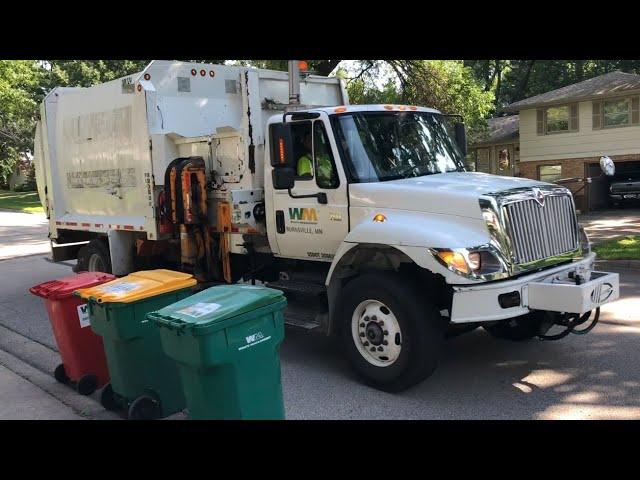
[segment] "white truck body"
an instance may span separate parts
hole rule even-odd
[[[264,127],[269,117],[278,112],[263,104],[267,99],[276,104],[286,104],[288,100],[288,74],[281,72],[244,67],[164,61],[153,61],[142,72],[88,88],[57,88],[48,94],[40,109],[40,118],[34,144],[39,188],[50,222],[50,237],[56,240],[58,228],[105,233],[116,230],[145,232],[150,240],[159,238],[155,211],[157,186],[163,186],[165,170],[170,161],[181,155],[201,154],[232,189],[259,190],[263,187]],[[308,105],[324,106],[349,103],[341,80],[311,75],[301,83],[301,92]],[[249,171],[247,148],[252,139],[255,146],[254,174]],[[210,140],[214,145],[212,158],[209,146]]]

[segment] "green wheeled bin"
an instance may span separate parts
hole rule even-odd
[[[283,311],[287,303],[281,291],[259,286],[236,284],[212,287],[148,315],[149,319],[158,324],[163,349],[178,365],[190,418],[199,420],[212,419],[222,420],[253,419],[284,419],[284,409],[279,352],[279,348],[284,336]]]
[[[191,275],[169,270],[160,269],[147,271],[140,271],[96,287],[78,290],[74,293],[88,302],[91,328],[102,337],[111,381],[101,392],[101,403],[106,409],[114,411],[126,410],[130,419],[155,419],[165,417],[185,409],[185,400],[176,363],[163,352],[158,328],[146,318],[147,313],[176,302],[192,294],[192,288],[197,282]]]

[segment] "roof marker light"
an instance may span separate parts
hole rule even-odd
[[[191,75],[194,76],[198,73],[197,72],[196,69],[191,69]]]
[[[306,61],[302,60],[300,60],[298,65],[301,72],[305,72],[308,71],[308,64]]]
[[[206,74],[206,70],[202,69],[201,71],[200,69],[200,74],[201,76],[205,76]]]
[[[393,106],[391,105],[384,105],[384,108],[387,110],[393,110]]]
[[[342,113],[348,110],[347,109],[346,107],[337,107],[339,108],[335,108],[334,112],[337,113]]]
[[[142,91],[142,85],[140,84],[137,85],[137,90],[138,92]]]
[[[212,70],[210,70],[209,73],[210,77],[213,77],[211,78],[215,77],[215,72]]]
[[[145,73],[144,76],[144,80],[149,81],[151,77],[149,73]]]

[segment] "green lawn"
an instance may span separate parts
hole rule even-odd
[[[43,213],[44,211],[40,203],[38,192],[22,192],[0,191],[0,209],[16,210],[28,213]]]
[[[609,260],[640,260],[640,235],[631,235],[614,238],[613,239],[600,242],[592,248],[597,253],[598,259]]]

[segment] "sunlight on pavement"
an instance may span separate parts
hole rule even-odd
[[[640,419],[640,407],[626,407],[607,405],[585,405],[577,403],[566,403],[568,404],[555,405],[548,408],[540,414],[536,415],[536,419],[547,420],[621,420]]]

